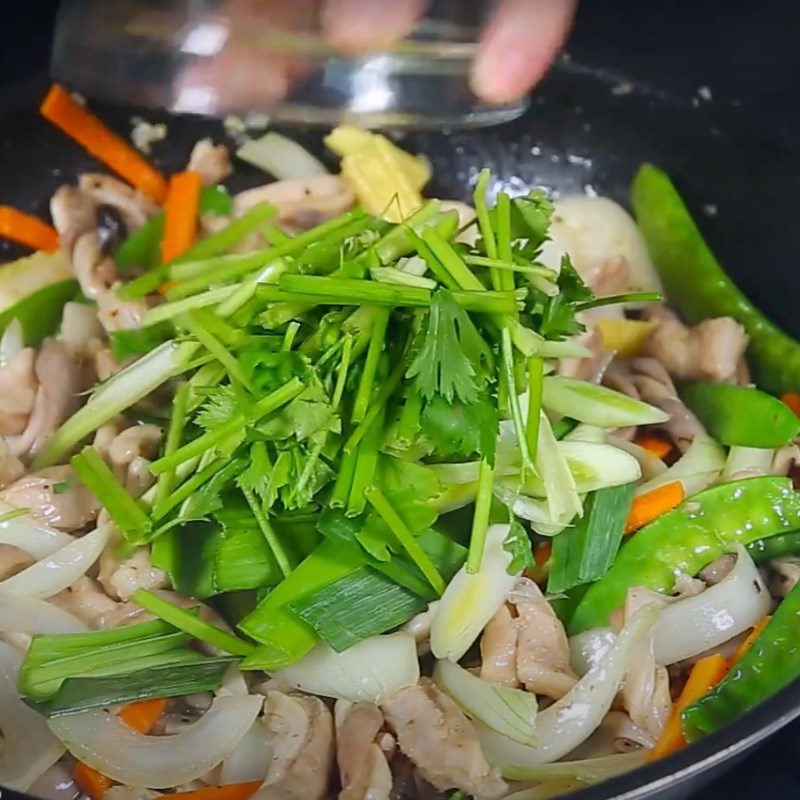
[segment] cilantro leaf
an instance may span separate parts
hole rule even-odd
[[[503,544],[503,549],[513,557],[507,569],[508,574],[514,574],[534,566],[534,560],[531,542],[523,527],[515,516],[511,515],[510,528],[508,535]]]
[[[450,292],[442,290],[433,295],[422,346],[407,371],[407,377],[414,380],[414,386],[424,399],[430,400],[439,394],[450,403],[456,396],[464,403],[474,403],[485,384],[493,361],[491,351],[467,313],[456,302]]]
[[[432,445],[437,456],[444,459],[457,458],[467,459],[477,454],[487,459],[490,464],[494,464],[499,419],[497,407],[485,390],[483,396],[471,404],[466,404],[456,401],[449,403],[442,397],[437,397],[426,403],[421,415],[421,429],[424,436]]]
[[[222,492],[232,484],[234,477],[245,467],[245,461],[241,459],[236,459],[226,464],[198,489],[192,494],[181,511],[181,517],[188,519],[198,519],[205,518],[223,507]]]
[[[323,441],[327,433],[338,433],[341,429],[340,418],[337,410],[330,403],[327,395],[320,381],[313,377],[302,393],[258,427],[259,433],[270,440],[280,440],[294,438],[299,442],[310,440],[316,443]]]
[[[539,249],[546,239],[554,207],[553,203],[544,189],[535,189],[527,195],[511,199],[511,240],[526,240],[526,249]]]
[[[585,326],[576,319],[576,306],[592,298],[593,294],[572,265],[569,257],[565,255],[562,259],[561,269],[557,281],[559,292],[551,298],[537,293],[537,301],[531,310],[533,327],[547,339],[562,340],[585,330]]]
[[[233,387],[227,384],[217,386],[207,390],[207,398],[198,411],[194,419],[195,423],[206,431],[214,429],[228,422],[240,412],[238,398]]]

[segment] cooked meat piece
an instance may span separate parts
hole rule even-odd
[[[96,300],[112,291],[118,277],[115,265],[112,259],[102,253],[96,232],[93,228],[90,232],[84,233],[77,237],[72,252],[72,266],[83,293],[89,298]]]
[[[95,200],[77,187],[69,185],[64,185],[57,190],[51,199],[50,208],[54,226],[59,233],[61,248],[72,257],[75,244],[79,238],[86,234],[95,233],[97,225],[96,213],[97,205]]]
[[[568,641],[562,624],[536,584],[528,579],[521,579],[511,596],[510,600],[516,610],[517,616],[515,621],[518,633],[517,650],[517,668],[518,678],[528,691],[560,700],[578,680],[571,669]]]
[[[13,436],[22,434],[27,426],[34,406],[38,385],[35,372],[36,352],[33,348],[24,348],[0,369],[0,436]]]
[[[441,791],[460,789],[467,793],[489,798],[501,797],[507,787],[496,769],[490,768],[482,752],[473,726],[451,699],[438,690],[430,680],[422,679],[419,684],[401,689],[381,704],[386,720],[397,735],[400,750],[416,764],[424,778]]]
[[[288,695],[274,691],[268,694],[265,706],[265,723],[275,736],[275,746],[265,782],[254,796],[254,800],[322,800],[327,796],[329,781],[334,761],[334,735],[332,714],[318,697],[299,695]]]
[[[357,704],[352,707],[337,728],[336,736],[337,744],[337,759],[342,787],[338,800],[388,800],[392,786],[392,775],[384,753],[376,741],[383,725],[383,716],[376,706],[365,704]]]
[[[214,145],[211,139],[202,139],[196,143],[191,153],[187,169],[200,174],[203,184],[207,186],[219,183],[226,179],[232,172],[229,149],[224,145]]]
[[[143,588],[148,590],[165,588],[170,584],[165,571],[153,566],[149,547],[138,548],[132,555],[120,560],[118,556],[122,539],[118,534],[111,537],[99,560],[98,580],[110,597],[128,602],[137,589]]]
[[[558,361],[558,374],[567,377],[594,382],[600,382],[607,368],[614,358],[614,353],[604,350],[602,346],[602,336],[597,328],[589,327],[587,330],[573,337],[574,341],[590,350],[593,356],[586,358],[563,358]]]
[[[251,189],[237,195],[235,199],[236,212],[240,214],[261,202],[269,202],[278,209],[278,222],[292,232],[306,230],[343,213],[354,205],[355,197],[343,179],[338,176],[327,175],[304,179],[284,180]]]
[[[116,209],[121,215],[129,231],[133,231],[143,226],[148,219],[160,210],[152,199],[120,180],[112,176],[98,173],[88,173],[80,176],[77,187],[98,205],[105,205]],[[97,222],[95,218],[95,227]]]
[[[60,337],[72,355],[78,360],[91,359],[102,346],[103,329],[98,319],[96,307],[83,303],[67,302],[63,310]]]
[[[121,330],[141,329],[143,322],[143,318],[148,309],[145,303],[140,301],[126,301],[120,300],[115,291],[108,291],[96,296],[98,308],[98,318],[104,329],[109,332]]]
[[[724,579],[731,571],[735,565],[737,559],[735,555],[731,554],[726,554],[716,559],[701,570],[699,574],[700,579],[710,586],[716,585]]]
[[[34,563],[35,559],[28,553],[24,550],[13,545],[5,544],[0,544],[0,580],[4,580],[16,574]]]
[[[768,563],[771,574],[771,578],[769,582],[770,593],[775,597],[782,598],[786,597],[795,587],[800,579],[800,558],[792,556],[788,556],[772,560]]]
[[[38,385],[35,401],[25,430],[19,436],[11,436],[6,439],[10,453],[21,458],[36,456],[51,434],[81,406],[81,393],[85,389],[82,371],[62,341],[50,338],[44,341],[35,361],[35,375]]]
[[[515,688],[520,685],[517,670],[517,643],[518,633],[515,619],[508,605],[503,605],[484,629],[480,644],[481,658],[480,677],[487,681]]]
[[[748,338],[742,326],[729,316],[705,320],[693,328],[686,327],[674,313],[662,306],[645,310],[645,317],[659,323],[644,346],[644,353],[657,359],[673,377],[682,380],[699,380],[722,381],[734,380],[748,342]]]
[[[534,582],[524,578],[517,583],[509,599],[509,603],[500,609],[485,629],[481,641],[481,678],[512,687],[523,685],[527,691],[557,699],[563,697],[572,687],[577,679],[570,666],[568,641],[563,626]]]
[[[100,452],[111,467],[117,477],[134,497],[140,497],[155,481],[149,470],[150,461],[157,453],[164,432],[157,426],[152,424],[135,425],[115,433],[113,424],[98,431],[95,437],[95,443],[100,445]]]
[[[657,740],[663,731],[669,718],[672,708],[670,692],[669,676],[666,667],[656,665],[653,653],[652,638],[639,647],[626,676],[622,691],[623,704],[633,723],[648,734],[653,740]]]
[[[604,385],[658,407],[671,417],[663,426],[681,451],[685,451],[697,435],[706,433],[700,422],[681,400],[673,382],[664,366],[656,359],[649,357],[638,357],[630,360],[614,359],[603,378]]]
[[[102,590],[99,584],[91,578],[84,576],[67,589],[50,598],[50,602],[74,615],[93,629],[103,629],[114,627],[118,624],[124,624],[128,620],[141,616],[141,609],[137,607],[125,609],[122,604],[116,602],[107,596]]]
[[[57,529],[68,531],[79,531],[96,520],[100,507],[100,503],[76,476],[69,465],[61,465],[28,474],[0,492],[0,499],[17,508],[27,508],[33,517]]]

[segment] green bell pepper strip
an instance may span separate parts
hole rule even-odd
[[[775,394],[800,389],[800,344],[764,316],[745,296],[724,271],[702,237],[686,206],[666,173],[653,165],[645,164],[640,168],[631,185],[630,196],[637,223],[643,234],[649,251],[663,281],[667,296],[689,322],[695,324],[708,317],[730,316],[743,325],[749,336],[748,356],[757,384]]]
[[[695,382],[685,387],[681,392],[681,397],[691,410],[701,421],[711,436],[723,445],[763,448],[775,448],[788,444],[800,434],[800,419],[786,404],[766,393],[754,388],[723,383]]]
[[[662,592],[671,592],[678,574],[696,575],[704,566],[733,549],[736,544],[744,545],[767,537],[792,531],[800,527],[800,492],[795,492],[789,478],[759,477],[718,485],[693,496],[674,509],[645,526],[622,546],[613,565],[603,578],[592,585],[578,604],[569,624],[570,634],[607,625],[611,612],[622,605],[630,587],[643,586]]]
[[[683,710],[681,717],[682,732],[687,741],[693,742],[729,723],[779,691],[800,676],[800,583],[779,605],[766,627],[743,656],[731,669],[719,684],[706,695]]]
[[[753,560],[756,564],[761,564],[773,559],[800,554],[800,531],[793,532],[758,540],[747,545],[746,549]]]
[[[45,286],[20,300],[0,314],[0,334],[14,319],[18,320],[22,327],[25,346],[38,346],[45,337],[54,333],[58,328],[62,315],[63,306],[79,294],[79,286],[77,281],[69,279]]]

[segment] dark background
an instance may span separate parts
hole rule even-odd
[[[734,107],[746,125],[757,127],[763,141],[776,143],[800,157],[800,4],[796,0],[749,2],[730,0],[584,0],[567,50],[574,60],[649,83],[685,99],[696,97],[700,86],[710,88],[714,102]],[[767,746],[703,794],[710,800],[734,800],[764,796],[780,800],[796,798],[800,789],[800,724],[780,732]],[[6,13],[0,49],[0,84],[19,78],[45,66],[56,0],[0,0]],[[742,166],[731,164],[732,171]]]

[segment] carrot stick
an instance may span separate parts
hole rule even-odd
[[[73,778],[83,792],[93,800],[102,800],[105,793],[112,785],[112,781],[104,775],[88,765],[81,762],[76,762],[73,772]]]
[[[707,694],[726,674],[728,667],[728,661],[720,654],[714,654],[696,662],[680,695],[674,707],[667,725],[653,748],[647,756],[647,761],[652,761],[667,756],[687,745],[681,729],[681,712],[689,705]]]
[[[207,787],[194,791],[162,795],[155,800],[246,800],[260,788],[264,781],[253,781],[244,783],[233,784],[217,787]]]
[[[120,719],[133,729],[142,734],[148,734],[155,723],[160,717],[166,706],[167,700],[163,698],[158,698],[131,703],[127,705],[119,711],[118,715]]]
[[[787,392],[780,396],[781,401],[785,404],[798,416],[800,416],[800,392]]]
[[[548,540],[547,542],[543,542],[537,546],[533,553],[536,566],[541,567],[545,565],[550,559],[552,552],[552,545]]]
[[[659,487],[634,499],[626,526],[625,533],[629,534],[677,506],[684,500],[684,492],[682,484],[677,480]]]
[[[663,460],[671,453],[673,446],[669,440],[656,434],[649,432],[643,432],[636,435],[633,442],[658,458]]]
[[[728,668],[732,668],[748,651],[758,636],[761,634],[768,624],[771,618],[770,616],[765,616],[756,624],[729,661]]]
[[[40,108],[41,114],[50,122],[72,138],[93,156],[117,173],[129,183],[160,203],[166,195],[166,182],[160,172],[120,136],[113,132],[97,117],[73,100],[70,94],[61,85],[53,84]]]
[[[196,235],[200,194],[202,186],[201,176],[197,173],[187,171],[172,176],[169,182],[165,210],[165,223],[162,244],[162,263],[167,264],[184,253],[192,246]]]
[[[0,206],[0,237],[12,240],[36,250],[41,250],[47,252],[53,252],[59,248],[59,235],[53,227],[30,215],[26,214],[8,206]]]

